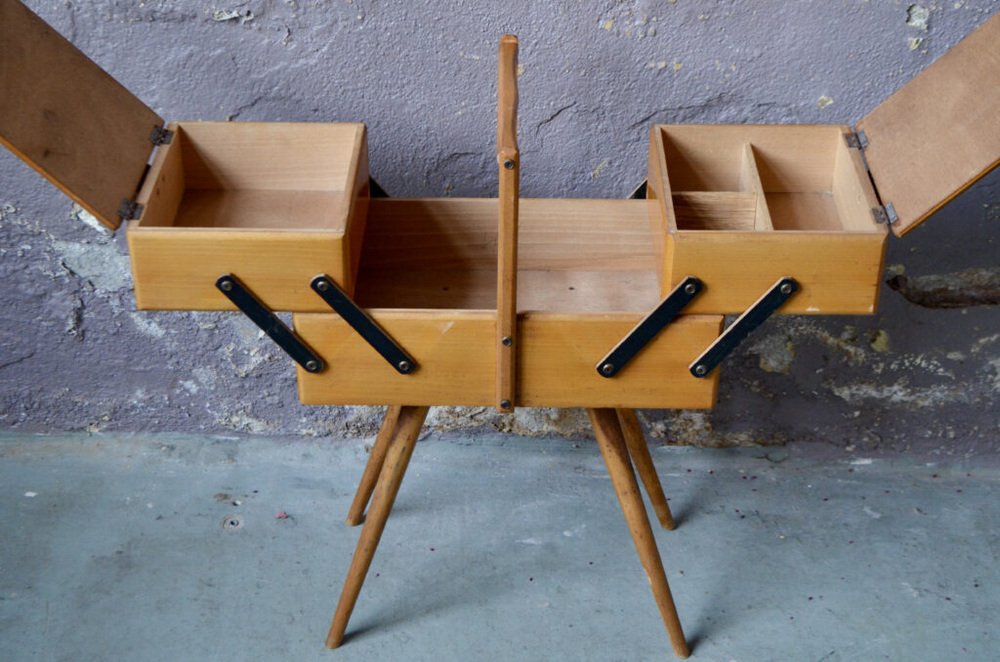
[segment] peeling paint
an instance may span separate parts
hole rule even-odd
[[[929,27],[928,23],[930,16],[930,9],[921,5],[913,4],[907,8],[906,21],[906,25],[912,28],[927,32]]]
[[[890,288],[898,292],[911,303],[928,308],[962,308],[971,306],[1000,305],[1000,267],[966,269],[959,272],[911,277],[900,275],[893,276],[887,282]]]

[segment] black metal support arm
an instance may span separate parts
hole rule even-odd
[[[216,287],[223,294],[290,356],[308,372],[317,373],[324,369],[324,361],[312,350],[281,320],[269,309],[261,303],[253,293],[234,274],[224,274],[217,279]]]
[[[650,342],[680,314],[684,307],[692,301],[703,289],[703,283],[696,277],[688,276],[672,290],[668,296],[651,312],[644,318],[595,366],[599,376],[610,378],[617,374]]]
[[[414,372],[418,366],[415,360],[407,353],[361,308],[327,275],[322,274],[315,277],[311,283],[312,289],[336,312],[398,372],[405,375]]]
[[[782,277],[769,290],[729,326],[689,367],[691,374],[700,379],[709,375],[748,335],[765,321],[800,289],[798,282],[792,277]]]

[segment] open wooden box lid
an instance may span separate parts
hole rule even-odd
[[[897,235],[905,234],[1000,163],[1000,16],[999,12],[863,118],[856,127],[867,141],[864,152],[883,205],[892,204],[898,220],[890,226]]]
[[[134,199],[154,145],[152,141],[163,120],[57,32],[17,0],[0,0],[0,142],[37,170],[108,227],[115,229],[121,224],[120,210],[123,202]]]

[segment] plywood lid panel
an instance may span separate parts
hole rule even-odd
[[[162,126],[163,120],[41,19],[16,0],[0,0],[0,141],[109,227],[116,228],[120,225],[119,209],[124,199],[134,197],[153,147],[150,136],[154,128]]]
[[[892,228],[897,235],[903,235],[1000,163],[1000,16],[999,12],[876,108],[858,123],[857,130],[864,131],[869,142],[865,154],[883,203],[892,203],[899,218]]]

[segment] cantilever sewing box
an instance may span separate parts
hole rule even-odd
[[[125,222],[138,309],[240,310],[251,318],[296,361],[300,401],[315,405],[390,405],[348,520],[356,525],[375,492],[327,644],[339,645],[429,406],[587,407],[610,474],[677,655],[689,654],[635,478],[637,469],[664,526],[673,526],[633,408],[709,408],[714,404],[722,359],[771,314],[870,314],[877,306],[887,232],[903,235],[995,166],[1000,158],[1000,21],[997,15],[853,126],[656,125],[650,131],[646,200],[520,199],[515,37],[500,39],[497,152],[499,195],[491,199],[394,199],[375,197],[369,180],[366,127],[359,123],[166,122],[16,0],[0,0],[0,141],[111,229]],[[274,311],[294,312],[292,329]],[[739,317],[724,330],[724,314]]]

